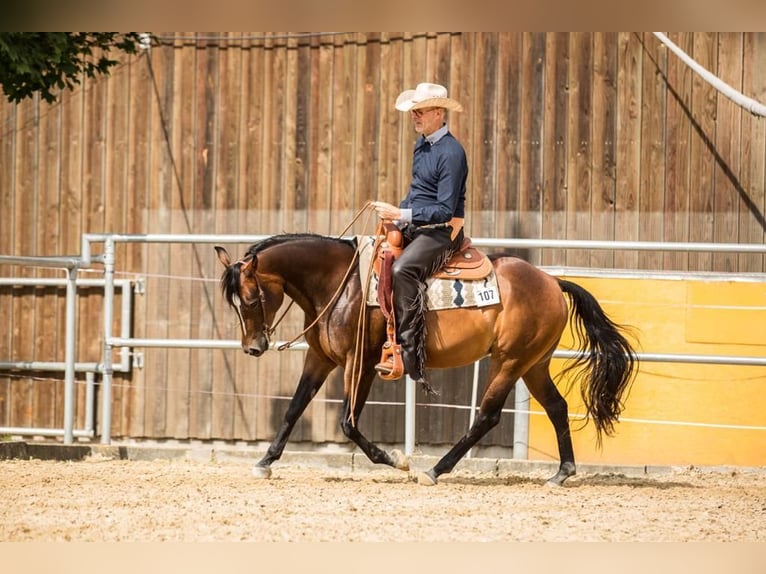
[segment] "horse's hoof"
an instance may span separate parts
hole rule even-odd
[[[563,486],[565,481],[576,473],[575,466],[570,464],[564,463],[555,475],[546,481],[545,486],[554,488]]]
[[[252,469],[252,474],[255,478],[264,479],[268,479],[271,477],[272,471],[270,467],[264,466],[255,465]]]
[[[437,484],[437,479],[435,475],[430,471],[425,472],[418,473],[417,480],[418,484],[424,486],[433,486]]]
[[[398,470],[409,471],[409,459],[402,451],[398,449],[391,450],[390,456],[392,460],[392,466]]]

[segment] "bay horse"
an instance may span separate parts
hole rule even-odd
[[[488,378],[474,422],[465,435],[429,470],[417,476],[418,483],[434,485],[441,474],[449,473],[466,453],[498,423],[505,401],[518,378],[523,379],[532,396],[542,405],[555,429],[560,457],[559,470],[546,484],[560,486],[576,472],[566,401],[555,385],[550,374],[550,361],[570,317],[580,350],[566,370],[572,370],[574,381],[579,383],[587,420],[594,420],[599,445],[603,434],[611,435],[624,405],[621,398],[631,384],[637,362],[635,352],[617,324],[608,317],[591,293],[572,282],[551,276],[526,261],[511,256],[491,257],[500,292],[500,303],[489,306],[426,312],[426,340],[427,368],[443,369],[467,365],[490,355]],[[224,247],[214,246],[224,269],[220,282],[223,297],[239,316],[243,352],[258,358],[269,348],[275,317],[286,295],[305,312],[305,337],[309,347],[298,384],[277,434],[263,458],[252,468],[255,477],[270,478],[272,463],[280,458],[294,425],[331,372],[338,366],[344,369],[344,399],[340,423],[344,435],[356,444],[372,462],[408,471],[409,459],[398,449],[387,452],[369,441],[359,430],[358,421],[376,374],[374,368],[386,337],[386,321],[380,309],[366,305],[359,269],[356,240],[301,233],[275,235],[251,246],[240,260],[233,261]]]

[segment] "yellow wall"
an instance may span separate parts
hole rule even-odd
[[[615,435],[604,439],[601,452],[596,447],[592,422],[578,431],[581,421],[571,419],[576,461],[612,464],[766,466],[766,430],[755,430],[708,427],[699,424],[766,427],[766,367],[646,362],[641,364]],[[567,276],[593,293],[613,320],[635,326],[639,352],[652,353],[754,356],[766,357],[766,283],[691,279],[597,278]],[[529,458],[535,460],[559,460],[554,432],[546,416],[532,414],[530,418]],[[574,389],[566,395],[571,415],[583,412],[579,394]],[[568,329],[561,346],[568,349],[573,342]],[[644,421],[696,423],[694,425],[658,424]],[[532,400],[531,411],[542,412],[541,406]],[[564,362],[556,360],[553,372],[558,372]],[[563,393],[566,389],[566,380],[557,384]]]

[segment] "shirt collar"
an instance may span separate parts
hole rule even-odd
[[[427,142],[432,145],[436,144],[438,141],[448,133],[448,127],[446,123],[438,129],[428,136],[424,136]]]

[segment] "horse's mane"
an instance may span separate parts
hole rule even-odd
[[[261,241],[250,246],[246,253],[245,257],[251,257],[270,247],[282,244],[296,241],[317,240],[322,240],[346,244],[351,244],[348,239],[334,237],[313,233],[285,233],[271,236]]]
[[[240,261],[229,266],[224,270],[220,282],[221,291],[225,299],[230,306],[235,306],[234,297],[239,295],[240,278],[240,274],[242,263],[248,261],[266,249],[273,246],[298,241],[327,241],[352,246],[355,242],[352,240],[322,235],[313,233],[286,233],[271,236],[261,241],[250,246],[243,257]]]

